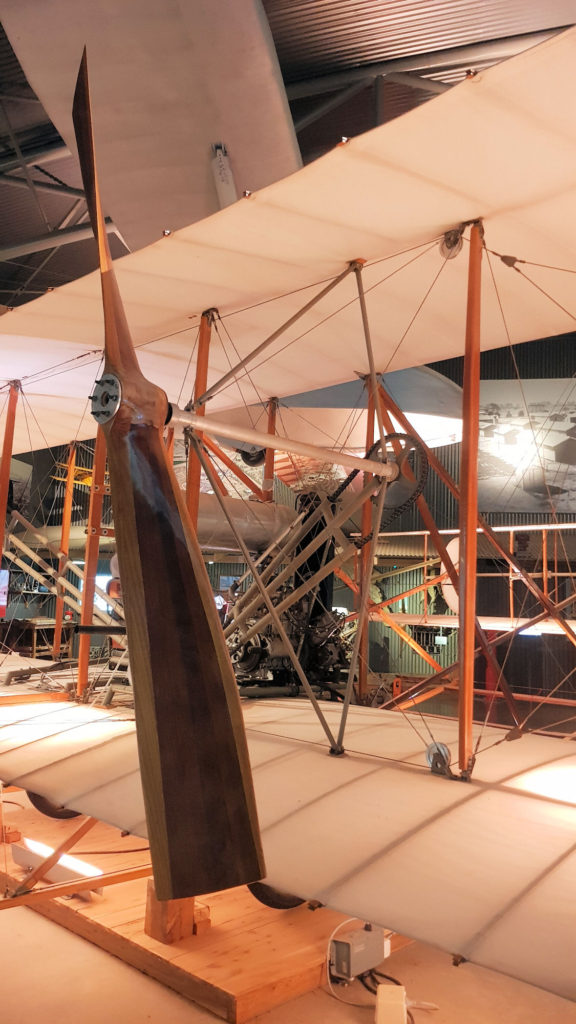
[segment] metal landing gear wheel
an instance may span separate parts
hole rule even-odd
[[[257,467],[263,465],[266,457],[266,449],[259,449],[250,451],[246,450],[238,449],[240,455],[243,462],[250,467]]]
[[[42,813],[47,816],[56,819],[68,819],[78,817],[82,813],[61,806],[53,803],[46,798],[38,794],[26,790],[29,799],[33,806]]]
[[[281,910],[293,909],[304,904],[305,900],[291,894],[279,891],[272,887],[261,882],[249,883],[247,887],[255,898],[269,908]]]

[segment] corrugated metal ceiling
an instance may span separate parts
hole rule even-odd
[[[415,54],[425,54],[459,46],[570,25],[576,21],[576,3],[572,0],[549,0],[545,2],[530,0],[297,0],[263,0],[286,83],[309,77],[315,77],[353,66],[366,65]]]
[[[463,77],[467,67],[481,68],[506,55],[508,43],[499,48],[500,57],[479,52],[452,61],[450,49],[492,40],[558,28],[576,22],[576,0],[429,0],[263,0],[289,93],[304,160],[308,162],[337,144],[342,136],[352,136],[398,116],[429,99],[431,94],[419,88],[418,77],[409,81],[374,77],[374,67],[388,61],[408,59],[411,69],[420,69],[420,79],[434,79],[449,87]],[[44,235],[50,227],[77,223],[82,211],[75,212],[76,195],[35,194],[2,181],[4,172],[21,179],[25,176],[13,147],[14,134],[23,154],[43,154],[29,164],[29,172],[39,183],[61,182],[75,189],[80,185],[77,167],[34,94],[0,25],[0,217],[2,224],[2,246]],[[35,297],[37,293],[87,272],[95,265],[92,242],[75,242],[55,250],[16,255],[4,252],[0,257],[0,303],[17,304]],[[348,96],[345,83],[333,85],[328,97],[337,95],[337,105],[327,112],[320,110],[326,99],[325,78],[329,74],[352,75],[366,69],[366,80]],[[449,52],[439,63],[427,56],[443,50]],[[116,238],[111,242],[116,253],[124,250]],[[530,36],[513,49],[532,43]],[[320,86],[307,91],[307,82]],[[303,117],[311,123],[298,125]]]

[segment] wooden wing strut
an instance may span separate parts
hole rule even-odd
[[[105,327],[105,368],[93,400],[93,411],[103,427],[107,442],[113,508],[134,688],[139,755],[156,890],[160,899],[183,898],[261,879],[264,870],[249,763],[237,687],[202,556],[162,442],[167,406],[166,394],[142,376],[134,350],[112,266],[100,201],[95,161],[86,56],[84,52],[76,87],[73,115],[85,191],[99,252]]]

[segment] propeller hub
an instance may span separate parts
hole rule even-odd
[[[93,393],[90,397],[91,401],[91,411],[93,416],[97,421],[99,425],[108,422],[117,412],[121,402],[121,385],[118,377],[111,373],[105,373],[95,384]]]

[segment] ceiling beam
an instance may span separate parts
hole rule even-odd
[[[338,90],[363,79],[372,79],[394,73],[420,73],[424,72],[433,73],[461,67],[467,68],[477,62],[498,62],[550,38],[571,26],[564,26],[558,28],[506,37],[496,40],[457,47],[370,64],[355,66],[339,72],[288,84],[286,90],[289,100],[291,100]]]
[[[58,142],[47,146],[41,147],[22,153],[22,160],[27,164],[42,164],[65,158],[71,155],[70,151],[64,143]],[[20,158],[15,154],[13,155],[0,157],[0,172],[4,172],[20,168],[22,164]]]
[[[32,96],[27,96],[6,92],[0,92],[0,99],[12,102],[19,102],[39,105],[40,103],[39,98]]]
[[[428,92],[436,94],[440,94],[453,88],[452,84],[425,78],[419,75],[402,72],[390,72],[383,76],[383,81],[391,82],[414,89]]]
[[[24,255],[42,251],[94,237],[91,226],[82,224],[60,230],[9,246],[0,248],[0,262],[9,260]],[[106,218],[106,228],[109,233],[116,233],[116,228],[111,218]]]
[[[303,131],[306,127],[320,119],[328,113],[342,105],[358,93],[371,85],[372,79],[369,77],[358,81],[347,88],[342,90],[335,95],[320,103],[312,110],[301,117],[294,120],[294,126],[297,133]]]
[[[35,189],[41,191],[55,194],[59,194],[76,198],[84,198],[84,193],[82,189],[76,188],[63,184],[55,183],[39,180],[35,178],[33,184]],[[6,185],[24,188],[29,188],[29,183],[25,178],[21,178],[6,174],[0,173],[0,185]]]

